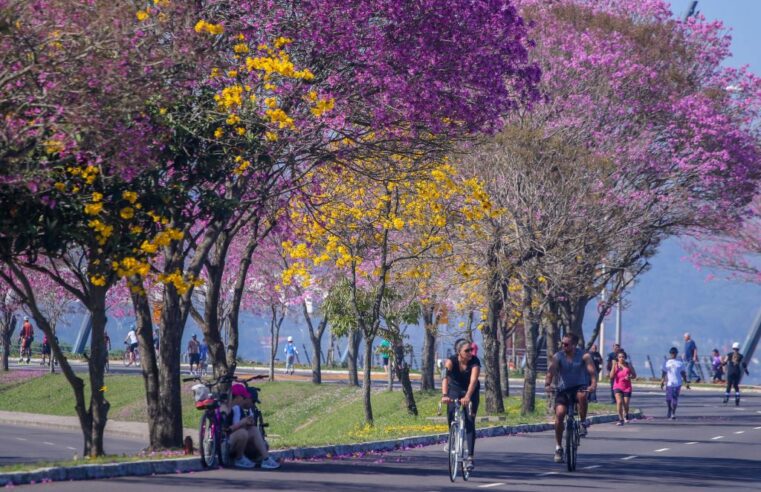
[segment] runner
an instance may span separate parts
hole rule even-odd
[[[575,393],[579,409],[578,414],[582,424],[580,430],[581,436],[586,436],[589,423],[586,418],[588,405],[587,396],[587,391],[594,392],[597,386],[597,377],[594,364],[590,355],[577,346],[579,338],[574,334],[566,334],[562,340],[562,350],[556,353],[553,357],[545,379],[545,392],[549,394],[555,381],[555,428],[556,446],[553,460],[557,463],[563,463],[563,450],[561,445],[567,408],[574,400]]]
[[[687,377],[685,364],[683,360],[678,358],[678,349],[672,346],[669,351],[670,358],[664,362],[662,369],[661,386],[662,390],[666,384],[667,419],[676,420],[676,411],[680,392],[683,381],[687,381]],[[689,382],[686,382],[686,388],[690,389]]]
[[[633,367],[627,361],[627,354],[622,350],[617,353],[617,360],[614,364],[609,377],[614,381],[614,392],[616,400],[617,412],[619,416],[618,426],[622,426],[629,421],[629,404],[632,392],[632,385],[631,380],[637,377],[636,372]]]
[[[200,368],[200,344],[197,339],[197,335],[193,334],[191,339],[188,343],[187,350],[189,361],[189,369],[191,375],[195,375],[194,369],[194,365],[197,372]]]
[[[726,368],[727,381],[725,395],[723,402],[725,404],[729,401],[731,387],[734,387],[735,393],[735,405],[739,407],[740,399],[740,395],[739,384],[743,370],[748,375],[747,363],[744,360],[744,356],[739,352],[740,346],[739,342],[734,342],[732,346],[732,352],[727,355],[723,363]]]

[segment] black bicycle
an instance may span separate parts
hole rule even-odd
[[[578,449],[581,440],[580,425],[575,417],[578,404],[576,392],[570,392],[570,396],[571,400],[568,406],[565,422],[565,459],[568,471],[576,471]]]

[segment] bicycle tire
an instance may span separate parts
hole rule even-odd
[[[577,447],[575,441],[576,432],[574,428],[575,424],[575,420],[567,417],[565,433],[566,431],[566,438],[565,457],[568,471],[573,472],[576,468],[576,459]]]
[[[215,468],[221,460],[221,451],[219,448],[218,432],[213,414],[209,412],[204,412],[199,427],[199,452],[202,465],[206,468]]]
[[[468,481],[471,472],[467,469],[465,461],[466,451],[467,446],[464,428],[465,428],[464,416],[461,415],[461,419],[460,426],[461,431],[458,433],[460,446],[459,458],[461,469],[461,473],[464,481]]]
[[[254,407],[254,412],[257,426],[265,443],[265,448],[269,451],[270,448],[269,443],[266,437],[266,431],[265,429],[267,425],[265,423],[261,412],[258,407]]]
[[[123,364],[126,368],[129,364],[129,352],[125,351],[124,355],[123,356]]]
[[[457,476],[458,466],[458,457],[459,453],[457,449],[459,437],[458,425],[456,421],[451,423],[449,435],[448,446],[449,477],[451,482],[454,482]]]

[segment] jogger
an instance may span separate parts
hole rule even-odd
[[[676,419],[676,413],[682,382],[687,380],[685,364],[681,359],[677,358],[678,350],[676,347],[672,347],[669,351],[670,358],[664,362],[662,369],[661,390],[666,385],[667,418],[674,420]],[[689,382],[686,382],[687,389],[690,389]]]

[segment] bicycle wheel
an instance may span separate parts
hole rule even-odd
[[[202,465],[207,468],[211,468],[215,467],[219,464],[220,450],[219,448],[218,431],[214,421],[214,416],[209,412],[205,412],[201,419],[199,430],[199,450]]]
[[[459,444],[459,431],[457,421],[451,423],[450,428],[448,445],[449,465],[449,473],[450,481],[454,482],[456,478],[458,469],[458,464],[459,450],[457,449]]]
[[[576,468],[576,457],[577,453],[576,432],[575,426],[576,424],[575,420],[571,418],[567,418],[565,431],[566,435],[565,457],[568,471],[574,471]]]
[[[123,364],[125,367],[129,365],[130,360],[128,351],[125,351],[123,357]]]

